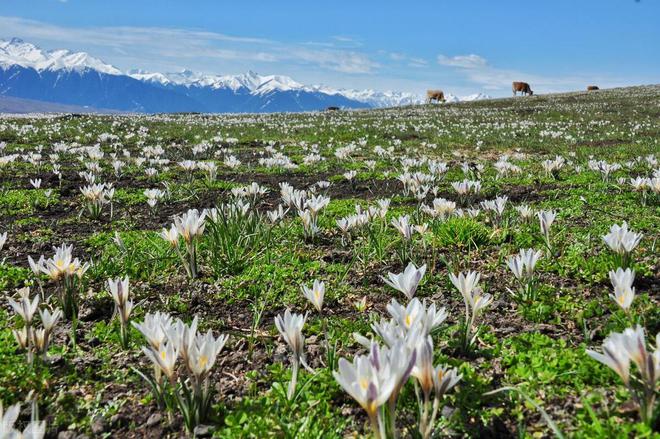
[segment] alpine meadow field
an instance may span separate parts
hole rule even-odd
[[[584,92],[381,109],[264,114],[48,115],[0,116],[0,400],[4,405],[3,423],[56,438],[255,437],[337,438],[346,437],[574,437],[578,438],[659,437],[658,382],[660,375],[660,85]]]

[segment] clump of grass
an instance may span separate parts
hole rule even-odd
[[[207,237],[205,244],[211,266],[216,277],[220,277],[229,274],[238,274],[260,255],[268,245],[267,239],[270,235],[267,230],[267,226],[258,212],[243,207],[235,203],[231,203],[220,206],[212,211],[207,221]]]

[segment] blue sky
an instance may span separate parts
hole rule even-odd
[[[284,74],[304,83],[325,84],[332,87],[390,89],[421,93],[428,88],[440,88],[457,95],[482,92],[495,96],[509,95],[511,80],[529,81],[536,92],[582,89],[592,83],[605,87],[660,82],[660,0],[595,0],[509,1],[505,0],[399,1],[253,1],[27,0],[1,0],[0,5],[0,38],[19,37],[48,49],[62,48],[84,50],[122,69],[139,68],[152,71],[177,71],[185,68],[206,73],[239,74],[250,69],[263,74]]]

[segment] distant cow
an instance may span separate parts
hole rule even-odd
[[[594,85],[591,85],[587,87],[587,91],[594,91],[599,90],[599,87]]]
[[[533,92],[529,84],[525,82],[513,82],[512,85],[512,89],[514,96],[517,95],[517,92],[521,92],[524,95],[533,95]]]
[[[433,101],[440,102],[445,102],[445,99],[444,94],[442,90],[427,90],[427,103],[432,103]]]
[[[330,106],[326,108],[326,111],[338,111],[341,109],[337,106]]]

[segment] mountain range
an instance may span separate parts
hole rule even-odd
[[[336,89],[319,85],[304,85],[287,76],[277,75],[260,75],[251,71],[238,75],[208,75],[185,70],[175,73],[161,73],[138,70],[123,71],[85,52],[73,52],[64,49],[47,51],[16,37],[9,40],[0,40],[0,95],[69,106],[120,111],[156,113],[167,112],[206,112],[213,113],[236,112],[291,112],[320,110],[332,106],[350,109],[388,107],[422,103],[424,98],[411,93],[388,91]],[[447,94],[447,101],[452,102],[487,99],[487,95],[477,94],[461,98]]]

